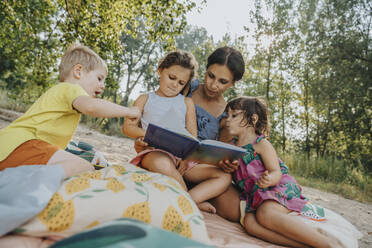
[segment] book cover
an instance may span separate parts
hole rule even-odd
[[[144,140],[146,142],[151,146],[160,149],[167,151],[182,159],[194,160],[202,163],[215,164],[222,159],[234,160],[240,158],[246,153],[245,149],[219,141],[211,140],[207,140],[199,141],[190,135],[181,133],[161,127],[152,123],[149,123]]]
[[[212,164],[217,164],[221,160],[231,160],[229,161],[237,160],[246,154],[246,150],[240,147],[239,147],[219,141],[213,140],[202,140],[200,144],[190,155],[185,158],[189,160],[193,160],[197,161],[201,163]]]
[[[195,148],[199,146],[199,141],[195,138],[190,135],[184,134],[161,127],[152,123],[149,123],[144,139],[150,146],[167,151],[180,158],[185,159]]]

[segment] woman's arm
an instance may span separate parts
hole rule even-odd
[[[276,185],[280,180],[282,176],[282,175],[279,164],[279,160],[276,152],[274,148],[270,142],[264,139],[262,141],[255,145],[254,146],[255,151],[261,156],[264,165],[266,169],[266,171],[262,174],[257,183],[260,188],[264,188]]]
[[[195,106],[192,99],[187,97],[185,97],[185,101],[186,107],[187,108],[185,120],[186,124],[186,129],[195,137],[197,137],[197,124],[196,115]]]
[[[131,138],[133,138],[144,137],[146,132],[145,131],[145,130],[138,126],[141,118],[139,117],[140,118],[135,118],[131,119],[127,118],[124,121],[122,128],[122,132],[127,136]],[[142,115],[144,107],[146,103],[148,98],[148,97],[149,96],[146,94],[139,96],[134,103],[133,106],[137,107],[140,111],[141,115]]]

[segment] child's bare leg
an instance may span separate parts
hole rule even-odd
[[[217,214],[226,219],[233,222],[239,222],[240,216],[240,202],[239,193],[237,189],[235,188],[233,184],[230,184],[228,188],[225,192],[209,201],[215,207],[217,211]]]
[[[216,210],[214,206],[210,203],[206,201],[205,202],[197,203],[198,208],[203,211],[215,214],[216,212]]]
[[[266,228],[257,222],[256,217],[254,213],[246,213],[245,217],[244,218],[244,227],[248,234],[269,242],[276,244],[293,247],[310,247],[306,245],[286,237],[279,233],[277,233]]]
[[[202,210],[209,212],[215,213],[216,211],[212,204],[204,202],[221,194],[226,191],[232,180],[231,175],[224,172],[220,169],[214,166],[210,165],[199,164],[186,172],[184,176],[186,180],[192,183],[198,184],[190,190],[189,193],[194,201],[198,204],[198,207]]]
[[[308,245],[314,247],[341,247],[336,240],[331,238],[327,237],[319,232],[314,228],[289,215],[290,210],[272,200],[268,200],[263,202],[257,210],[256,215],[258,223],[267,228],[273,231],[281,234],[289,238]]]
[[[83,172],[89,171],[93,171],[94,169],[93,165],[92,165],[86,160],[78,156],[66,151],[62,150],[58,150],[58,151],[54,153],[47,163],[47,165],[61,165],[65,172],[67,178],[68,177],[73,176]]]
[[[142,166],[146,169],[150,171],[160,173],[164,175],[166,175],[175,179],[180,183],[183,188],[187,191],[187,187],[181,175],[176,168],[176,166],[172,160],[167,154],[160,152],[153,151],[145,155],[141,162]]]

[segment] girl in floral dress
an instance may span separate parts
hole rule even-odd
[[[263,99],[256,97],[240,97],[229,102],[226,108],[228,115],[226,122],[226,126],[231,135],[235,136],[235,144],[247,150],[247,155],[240,159],[240,166],[233,174],[233,178],[240,192],[241,223],[249,234],[273,243],[295,247],[351,247],[350,244],[356,244],[360,234],[349,222],[335,213],[331,213],[332,217],[337,222],[331,222],[326,225],[321,226],[320,222],[327,222],[326,215],[330,210],[325,213],[324,208],[311,204],[307,198],[303,196],[301,188],[294,178],[289,175],[287,166],[279,159],[273,146],[265,137],[269,132],[270,127],[267,108]],[[353,235],[356,237],[349,238],[351,242],[340,240],[339,236]],[[346,228],[345,235],[341,235],[337,232],[338,226]],[[302,215],[312,220],[308,223],[303,220]]]

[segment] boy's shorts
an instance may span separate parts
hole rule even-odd
[[[23,165],[42,165],[47,163],[54,153],[60,149],[59,147],[44,141],[36,139],[32,139],[23,143],[16,148],[6,159],[0,162],[0,170],[11,167],[15,167]]]

